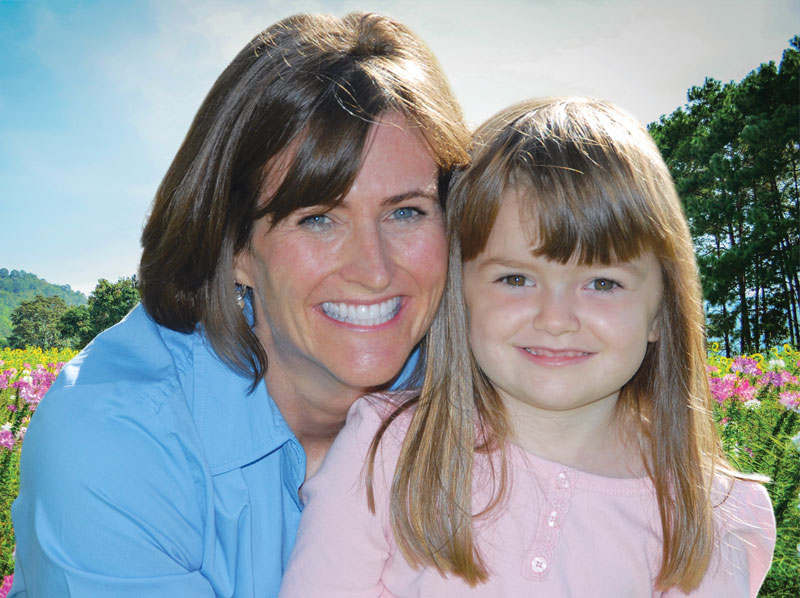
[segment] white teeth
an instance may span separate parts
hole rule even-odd
[[[361,326],[375,326],[391,320],[395,316],[399,310],[401,305],[401,297],[395,297],[391,299],[377,304],[366,305],[362,304],[355,305],[343,303],[323,302],[321,306],[324,313],[335,320]]]
[[[525,350],[533,355],[546,356],[555,357],[553,356],[564,357],[571,357],[584,356],[589,354],[587,352],[571,351],[552,351],[544,349],[535,349],[526,348]]]

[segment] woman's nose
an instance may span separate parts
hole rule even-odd
[[[558,292],[546,289],[542,289],[536,296],[537,310],[534,319],[534,329],[546,332],[552,335],[558,335],[575,332],[580,328],[580,322],[576,312],[573,298],[569,297],[567,293]]]
[[[346,243],[346,249],[345,262],[342,268],[342,275],[347,281],[355,283],[372,292],[379,292],[385,290],[391,282],[394,262],[391,245],[376,225],[356,226],[351,232],[350,237]]]

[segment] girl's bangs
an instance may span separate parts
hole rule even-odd
[[[632,133],[629,125],[584,109],[578,106],[556,106],[527,113],[511,125],[506,122],[500,133],[488,127],[472,168],[463,181],[466,193],[463,217],[459,227],[464,259],[471,259],[484,248],[502,197],[512,191],[518,193],[522,208],[521,221],[527,223],[535,254],[562,263],[574,260],[581,264],[600,263],[607,264],[634,259],[649,250],[657,252],[664,242],[669,220],[665,187],[670,181],[646,132]]]
[[[561,164],[540,164],[514,177],[510,184],[519,193],[522,222],[526,223],[534,254],[562,263],[573,260],[582,265],[598,263],[609,264],[633,260],[648,250],[655,250],[663,233],[657,228],[656,220],[647,208],[648,201],[643,196],[644,190],[630,186],[625,179],[600,170],[596,165],[580,165],[583,169]]]

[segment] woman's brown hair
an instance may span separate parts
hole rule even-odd
[[[385,111],[399,111],[423,135],[440,170],[439,185],[442,202],[451,170],[467,163],[468,134],[459,107],[433,54],[413,32],[393,19],[375,14],[353,13],[341,18],[324,15],[295,15],[277,23],[254,38],[220,75],[197,113],[185,139],[158,190],[142,239],[143,251],[139,271],[141,300],[153,319],[174,330],[189,332],[201,325],[217,354],[232,368],[258,382],[266,370],[268,358],[237,303],[233,270],[233,257],[248,247],[254,221],[267,216],[274,225],[298,209],[313,205],[333,206],[346,194],[360,168],[365,140],[371,126]],[[273,165],[280,165],[280,183],[264,198],[265,182]]]
[[[656,586],[688,591],[698,586],[708,567],[714,546],[711,496],[711,480],[719,473],[735,475],[724,461],[710,414],[710,397],[705,369],[704,316],[701,289],[688,224],[668,170],[647,131],[631,117],[607,102],[578,98],[557,98],[526,101],[504,110],[482,125],[475,134],[472,166],[455,176],[449,197],[450,267],[445,295],[428,337],[428,359],[424,382],[401,452],[391,491],[391,521],[400,548],[411,564],[435,566],[440,572],[457,574],[473,585],[485,580],[489,573],[472,538],[472,470],[475,457],[492,450],[497,492],[492,505],[498,505],[507,484],[503,454],[510,432],[502,402],[472,356],[466,327],[467,315],[462,293],[462,265],[484,250],[504,194],[515,189],[534,226],[535,254],[563,263],[575,259],[584,264],[630,260],[651,250],[661,264],[664,292],[657,319],[660,335],[648,347],[641,367],[620,392],[616,415],[640,450],[645,468],[655,488],[663,533],[663,555]],[[368,470],[372,469],[382,429],[373,443]]]

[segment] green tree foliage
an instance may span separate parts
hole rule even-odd
[[[800,126],[800,79],[800,36],[794,36],[778,67],[772,62],[763,64],[740,81],[724,84],[711,78],[688,91],[688,104],[648,127],[670,168],[685,206],[696,246],[705,295],[709,305],[708,324],[709,336],[721,340],[728,356],[735,347],[747,353],[785,341],[800,343]]]
[[[60,318],[59,325],[59,332],[64,340],[68,343],[68,348],[77,349],[84,347],[94,336],[88,305],[80,305],[78,306],[71,306],[67,308]]]
[[[80,342],[72,348],[81,348],[94,338],[97,334],[119,322],[139,301],[136,276],[129,277],[119,278],[116,283],[112,283],[105,279],[100,279],[88,300],[88,305],[85,312],[75,311],[67,315],[67,318],[73,318],[79,322],[79,330],[82,326],[83,332],[79,334]]]
[[[86,345],[99,333],[121,320],[139,301],[136,277],[120,278],[115,284],[101,278],[88,300],[88,305],[77,305],[69,306],[59,297],[45,297],[40,295],[31,300],[22,302],[12,313],[13,331],[8,340],[11,348],[24,348],[28,346],[37,346],[45,349],[54,347],[59,348],[81,349]]]
[[[46,297],[39,295],[30,300],[24,301],[17,306],[11,314],[12,332],[8,339],[10,348],[23,349],[29,346],[40,347],[44,349],[54,348],[64,348],[66,344],[59,331],[60,320],[67,308],[66,304],[61,297]]]
[[[85,295],[77,291],[73,291],[69,285],[56,285],[48,282],[31,273],[20,270],[10,270],[6,268],[0,268],[0,346],[6,346],[8,336],[12,331],[11,313],[22,301],[30,300],[39,295],[47,297],[57,296],[62,298],[67,306],[72,306],[86,304],[87,300]]]

